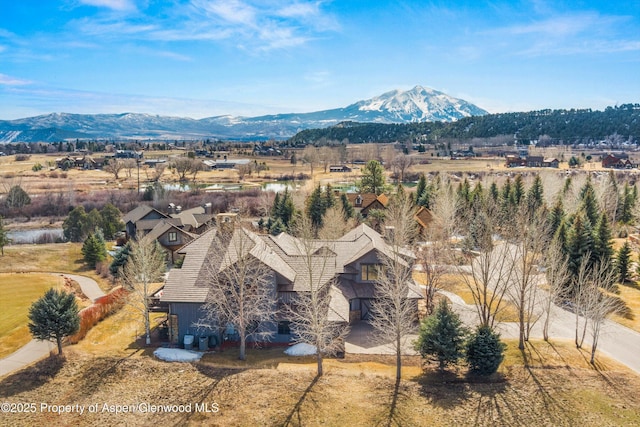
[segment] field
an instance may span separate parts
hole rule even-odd
[[[31,340],[31,336],[27,326],[29,307],[50,288],[62,288],[63,281],[61,277],[48,274],[14,274],[0,273],[0,358],[7,356]]]
[[[265,426],[365,426],[378,425],[407,426],[430,425],[439,426],[462,425],[497,426],[501,425],[564,426],[637,425],[640,421],[640,403],[636,397],[640,389],[640,378],[613,362],[604,361],[595,369],[587,363],[587,355],[566,343],[534,342],[522,353],[516,350],[516,343],[509,343],[508,356],[499,373],[488,380],[474,380],[465,376],[464,369],[441,374],[430,365],[423,371],[417,358],[406,361],[403,380],[398,385],[394,382],[392,361],[381,357],[348,357],[343,360],[326,360],[324,377],[316,378],[313,361],[307,359],[297,360],[284,356],[279,349],[249,351],[250,361],[244,364],[235,360],[235,353],[211,354],[196,364],[168,363],[155,360],[147,351],[132,348],[116,355],[107,351],[100,355],[87,354],[78,346],[67,349],[67,360],[49,359],[0,381],[0,400],[11,403],[38,402],[35,413],[11,413],[2,415],[8,425],[31,425],[55,423],[61,425],[174,425]],[[121,410],[145,409],[152,405],[182,405],[183,412],[155,413],[115,413],[117,404]],[[43,405],[79,405],[86,413],[55,414],[56,407]],[[95,413],[88,413],[90,405],[97,405]]]

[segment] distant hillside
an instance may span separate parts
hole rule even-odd
[[[546,110],[518,113],[489,114],[481,116],[467,117],[454,122],[432,122],[401,124],[358,123],[346,122],[324,129],[310,129],[299,132],[288,141],[293,144],[301,144],[316,143],[322,139],[342,141],[346,140],[350,143],[380,142],[379,143],[410,140],[415,141],[434,142],[442,138],[470,139],[475,138],[489,138],[501,135],[509,135],[523,143],[536,140],[545,134],[556,142],[573,143],[582,140],[600,140],[612,135],[617,134],[624,139],[633,138],[636,143],[640,142],[640,104],[627,104],[616,107],[609,107],[603,111],[583,110]]]
[[[407,91],[394,90],[373,98],[357,102],[346,107],[309,113],[294,113],[251,117],[217,116],[197,120],[189,118],[172,117],[133,113],[111,114],[78,114],[56,113],[9,121],[0,121],[0,143],[45,141],[52,142],[78,138],[85,139],[160,139],[164,140],[183,139],[214,139],[247,140],[286,139],[305,129],[326,127],[345,121],[384,123],[405,123],[431,121],[452,121],[471,116],[486,114],[485,110],[465,101],[428,88],[417,86]]]

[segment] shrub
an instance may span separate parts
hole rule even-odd
[[[470,338],[466,347],[466,359],[469,365],[470,373],[483,376],[490,375],[496,372],[500,364],[504,358],[504,352],[506,345],[500,341],[499,334],[495,333],[489,326],[480,326]]]
[[[84,338],[90,329],[105,318],[113,314],[124,305],[127,293],[124,288],[120,287],[95,300],[93,304],[79,312],[80,320],[80,326],[77,333],[67,338],[68,343],[75,344]]]
[[[28,154],[16,154],[15,157],[15,161],[24,161],[29,160],[31,156]]]

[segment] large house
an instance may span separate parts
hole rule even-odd
[[[143,236],[157,240],[167,250],[170,261],[174,263],[176,251],[193,240],[211,226],[214,222],[214,216],[211,212],[211,204],[184,210],[170,203],[167,214],[147,205],[140,205],[125,215],[123,219],[127,238],[135,239]]]
[[[627,154],[621,153],[615,154],[617,155],[611,154],[608,155],[602,159],[602,168],[630,169],[638,166],[632,162]]]
[[[243,245],[243,254],[230,253],[230,258],[245,256],[254,257],[269,268],[272,274],[271,286],[277,295],[278,309],[295,302],[297,294],[312,289],[322,289],[330,294],[329,320],[345,324],[370,320],[372,303],[376,296],[376,283],[380,266],[384,259],[398,254],[401,261],[411,268],[415,258],[412,252],[405,250],[396,252],[385,241],[381,235],[366,225],[361,225],[336,240],[313,240],[310,247],[296,237],[283,233],[277,236],[256,234],[240,227],[234,227],[231,242],[226,248],[220,246],[220,240],[216,238],[220,228],[211,229],[178,251],[185,256],[181,269],[170,270],[161,299],[169,308],[170,338],[173,343],[182,343],[185,335],[214,336],[219,340],[225,339],[220,325],[202,324],[206,317],[203,306],[207,300],[213,259],[222,259],[211,254],[222,251],[235,251],[238,247],[232,239],[250,241],[249,245]],[[278,310],[278,318],[270,325],[263,326],[274,333],[273,342],[290,342],[293,338],[286,310]],[[416,319],[418,312],[418,299],[422,298],[419,286],[412,281],[408,287],[408,298],[415,303]],[[221,270],[232,266],[212,266]],[[313,265],[311,274],[308,265]]]

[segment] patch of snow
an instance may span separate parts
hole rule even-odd
[[[188,350],[173,348],[159,348],[154,351],[154,356],[164,361],[171,362],[193,362],[198,361],[202,357],[203,353]]]
[[[300,343],[292,346],[283,352],[290,356],[307,356],[316,354],[316,347],[312,345],[304,343]]]

